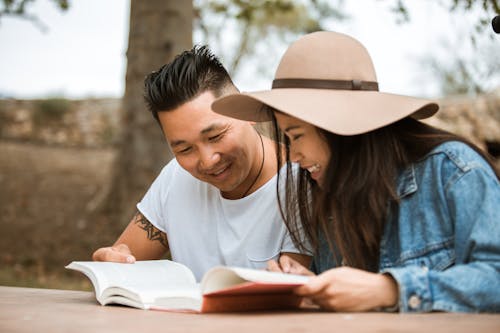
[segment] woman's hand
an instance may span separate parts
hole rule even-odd
[[[327,310],[342,311],[365,311],[372,310],[383,307],[392,307],[397,303],[398,297],[398,287],[396,282],[390,275],[373,273],[348,267],[339,267],[327,271],[317,276],[311,278],[308,283],[295,289],[296,294],[309,298],[314,303]]]

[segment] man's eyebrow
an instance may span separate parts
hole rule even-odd
[[[284,132],[288,132],[292,130],[300,128],[300,126],[298,125],[293,125],[291,126],[290,126],[284,129]]]
[[[188,143],[184,140],[177,140],[175,141],[171,141],[170,144],[171,148],[174,148],[183,144],[184,144]]]
[[[216,124],[212,124],[201,130],[200,133],[203,135],[211,132],[215,130],[219,130],[224,128],[225,126],[226,125],[222,124],[214,123]],[[170,142],[170,146],[173,148],[185,144],[187,144],[187,141],[183,140],[176,140]]]
[[[223,124],[219,124],[215,123],[216,124],[212,124],[203,129],[202,129],[200,133],[203,135],[204,134],[206,134],[215,130],[218,130],[224,127],[224,125]]]

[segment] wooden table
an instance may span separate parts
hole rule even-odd
[[[118,306],[99,306],[92,292],[8,287],[0,287],[0,333],[35,332],[70,332],[74,333],[85,332],[153,332],[234,332],[238,333],[293,332],[408,332],[428,333],[435,332],[471,332],[478,333],[489,332],[500,333],[500,315],[490,314],[470,314],[448,313],[414,314],[362,313],[355,314],[316,312],[270,312],[222,314],[197,314],[175,313],[142,310]]]

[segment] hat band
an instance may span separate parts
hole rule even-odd
[[[273,80],[272,87],[273,89],[280,88],[299,88],[322,89],[349,90],[359,90],[378,91],[378,83],[372,81],[350,80],[335,80],[313,79],[298,79],[292,78],[290,79],[277,79]]]

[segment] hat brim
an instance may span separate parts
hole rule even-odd
[[[428,118],[437,112],[439,107],[436,103],[429,100],[418,98],[375,91],[354,91],[322,89],[282,88],[265,91],[232,94],[217,99],[212,105],[212,109],[217,113],[242,120],[261,122],[271,120],[270,115],[265,109],[265,105],[314,125],[325,130],[341,135],[354,135],[368,132],[395,122],[408,116],[418,119]]]

